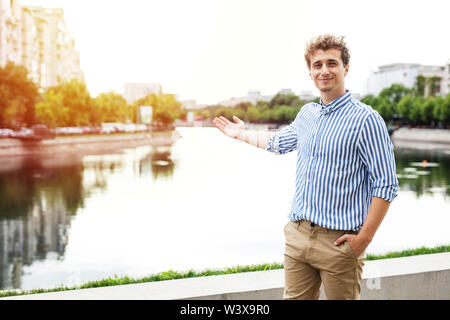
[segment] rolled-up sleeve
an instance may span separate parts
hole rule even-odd
[[[290,125],[283,129],[271,135],[268,142],[266,150],[273,153],[279,155],[287,153],[293,151],[297,149],[298,133],[298,128],[295,120]]]
[[[359,155],[367,170],[372,189],[372,195],[383,199],[391,203],[398,194],[399,186],[396,174],[396,167],[394,153],[394,147],[388,133],[385,122],[378,112],[373,112],[367,117],[361,130],[357,146]]]

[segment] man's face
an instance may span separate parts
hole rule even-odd
[[[320,49],[315,51],[310,58],[310,75],[316,86],[322,93],[345,90],[344,79],[348,72],[349,65],[344,67],[341,55],[341,51],[338,49],[330,49],[325,51]]]

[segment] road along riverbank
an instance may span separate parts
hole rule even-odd
[[[396,147],[412,149],[425,150],[429,150],[450,149],[450,130],[442,129],[430,129],[408,128],[401,128],[392,132],[391,138],[393,142]]]
[[[53,139],[38,141],[24,141],[17,139],[0,139],[0,157],[52,155],[82,155],[112,152],[126,148],[131,148],[145,145],[158,147],[161,146],[169,146],[176,142],[181,136],[178,131],[174,131],[161,133],[146,133],[130,134],[89,136],[67,137],[59,137]]]

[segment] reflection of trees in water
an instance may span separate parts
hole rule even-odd
[[[64,256],[67,243],[67,237],[71,216],[75,216],[79,208],[84,207],[84,199],[90,194],[92,187],[87,188],[83,184],[83,175],[84,167],[80,158],[58,158],[50,159],[42,158],[18,158],[12,167],[8,162],[9,169],[0,172],[0,288],[20,288],[21,269],[23,265],[31,265],[34,260],[46,259],[49,252],[54,252],[59,260]],[[100,162],[95,164],[95,171],[97,180],[101,181],[94,187],[102,189],[106,188],[105,173],[113,171],[118,165],[114,163],[105,164]]]
[[[450,195],[450,155],[440,151],[430,151],[422,150],[402,149],[400,148],[395,150],[396,164],[399,183],[401,189],[414,191],[418,197],[424,194],[433,194],[433,190],[430,188],[444,188],[446,196]],[[413,166],[412,163],[422,163],[424,159],[429,163],[438,163],[440,166],[428,166],[425,164],[422,166]],[[419,171],[427,171],[431,173],[426,175],[416,174],[413,171],[409,172],[407,168],[415,168]]]
[[[28,158],[19,158],[15,161],[0,162],[0,289],[15,288],[20,288],[20,282],[23,265],[31,265],[34,260],[47,259],[50,252],[54,252],[58,260],[64,257],[71,217],[76,215],[78,209],[84,207],[85,199],[95,190],[106,190],[108,176],[124,166],[120,157],[94,158],[94,161],[83,162],[80,157]],[[86,183],[84,176],[89,170],[93,173],[94,179],[92,183]]]
[[[143,158],[139,162],[139,173],[141,177],[148,174],[151,172],[154,180],[161,178],[172,178],[175,167],[175,163],[171,157],[171,150],[169,147],[165,148],[159,148],[153,147],[150,153],[149,153]]]

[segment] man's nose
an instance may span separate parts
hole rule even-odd
[[[321,71],[320,69],[321,74],[328,74],[329,72],[328,68],[325,64],[323,65],[322,66]]]

